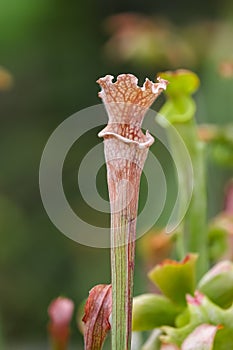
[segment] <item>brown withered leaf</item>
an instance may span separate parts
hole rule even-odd
[[[107,334],[111,327],[109,320],[110,315],[112,310],[112,290],[111,285],[98,285],[93,287],[89,293],[89,296],[85,305],[85,314],[82,320],[85,324],[84,332],[84,336],[85,350],[101,350]]]

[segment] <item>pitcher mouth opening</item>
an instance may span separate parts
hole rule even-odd
[[[154,143],[154,139],[151,135],[147,129],[145,136],[143,133],[145,140],[146,141],[141,142],[137,140],[128,138],[121,135],[115,132],[108,130],[107,131],[108,127],[106,127],[106,128],[99,132],[98,135],[99,137],[103,137],[105,138],[109,137],[113,137],[127,144],[133,144],[139,148],[140,149],[148,148]]]

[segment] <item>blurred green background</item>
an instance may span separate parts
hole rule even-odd
[[[91,287],[99,283],[108,283],[110,279],[109,250],[82,246],[68,239],[57,230],[50,221],[41,202],[38,183],[38,170],[41,155],[46,142],[53,130],[66,118],[77,111],[100,102],[97,96],[99,88],[95,82],[97,78],[109,73],[115,75],[126,71],[138,75],[140,84],[146,76],[153,79],[160,70],[188,68],[197,72],[201,80],[201,87],[196,97],[198,105],[197,117],[199,122],[224,124],[233,120],[233,8],[231,0],[213,0],[189,2],[181,0],[175,1],[135,0],[127,1],[23,0],[0,0],[0,115],[0,157],[1,163],[0,184],[0,325],[6,349],[26,349],[27,343],[30,349],[39,344],[39,349],[46,348],[47,308],[51,300],[61,294],[72,298],[77,305],[86,297]],[[224,182],[232,173],[232,169],[210,164],[208,181],[209,189],[210,216],[215,214],[222,206],[222,194]],[[82,208],[82,200],[76,190],[75,178],[77,169],[77,160],[81,154],[78,147],[67,162],[65,182],[69,198],[77,209]],[[137,263],[135,295],[147,288],[140,280],[140,264]],[[72,342],[83,343],[73,321]],[[93,142],[101,142],[93,135]],[[106,184],[102,183],[105,192]]]

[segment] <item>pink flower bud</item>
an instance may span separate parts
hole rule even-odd
[[[67,345],[70,332],[69,325],[73,314],[74,306],[73,301],[67,298],[59,297],[50,303],[48,310],[48,313],[50,318],[50,322],[48,328],[55,349],[65,350]]]

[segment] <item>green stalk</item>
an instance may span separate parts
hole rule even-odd
[[[160,74],[162,78],[167,79],[170,83],[166,91],[168,98],[166,102],[162,107],[161,112],[176,129],[179,134],[182,138],[187,148],[192,162],[193,170],[193,180],[194,184],[192,196],[189,208],[184,218],[182,228],[184,232],[180,235],[178,243],[179,251],[186,254],[191,252],[200,254],[197,263],[197,274],[198,280],[208,269],[208,264],[207,235],[208,231],[207,224],[207,212],[206,177],[205,169],[204,148],[203,143],[199,141],[198,136],[196,123],[194,118],[196,110],[196,105],[192,95],[197,89],[199,85],[199,80],[195,73],[187,70],[178,70],[173,72],[168,71]],[[175,149],[175,145],[173,145],[174,158],[180,159]],[[186,184],[179,183],[178,186],[185,186]],[[172,138],[172,133],[168,135]]]
[[[135,235],[135,229],[131,227],[131,223],[126,219],[120,217],[120,215],[112,215],[112,224],[111,237],[112,241],[111,256],[112,287],[112,349],[130,349],[131,339],[132,317],[133,280],[134,269]]]
[[[183,158],[182,160],[180,153],[178,148],[177,150],[177,135],[178,134],[174,133],[174,128],[169,125],[168,125],[166,129],[167,135],[171,150],[172,150],[172,156],[175,164],[176,164],[179,168],[180,162],[183,162]],[[187,252],[185,245],[184,234],[184,222],[181,222],[175,231],[176,233],[176,255],[179,260],[183,260]],[[181,169],[177,169],[179,172],[179,176],[177,177],[178,185],[177,183],[178,189],[182,187],[183,201],[184,203],[187,199],[187,192],[188,190],[184,184],[186,183],[182,172]],[[178,217],[182,217],[183,211],[183,203],[179,203],[178,213]]]
[[[207,198],[205,165],[204,152],[204,144],[198,139],[195,121],[191,120],[183,123],[172,123],[180,136],[181,136],[188,151],[191,159],[193,170],[193,179],[194,183],[191,201],[187,213],[186,213],[183,221],[177,230],[176,252],[179,259],[183,259],[189,252],[197,253],[199,254],[199,258],[197,262],[197,274],[198,280],[208,269],[208,265],[207,234],[208,230],[207,223]],[[172,128],[168,127],[167,131],[174,161],[178,166],[181,161],[179,152],[176,148],[176,137]],[[185,182],[181,173],[178,179],[178,187],[182,189],[182,191],[186,191]],[[182,213],[182,202],[179,209]]]
[[[186,254],[185,244],[184,237],[184,231],[182,223],[177,230],[176,243],[176,248],[177,256],[179,260],[183,260]]]
[[[131,346],[132,320],[133,279],[134,269],[135,244],[136,234],[136,225],[140,179],[143,165],[147,155],[148,147],[140,149],[138,144],[132,143],[128,144],[120,139],[119,140],[117,135],[111,138],[105,138],[104,142],[105,148],[105,155],[107,162],[107,171],[109,194],[111,210],[111,263],[112,285],[112,350],[129,350]],[[117,159],[110,159],[110,158],[114,152],[117,152]],[[149,145],[153,140],[151,137],[147,140]],[[128,159],[125,159],[125,154],[127,150],[127,155]]]
[[[190,155],[193,167],[194,177],[194,184],[191,202],[188,210],[185,216],[184,225],[185,252],[198,252],[199,258],[197,261],[197,278],[199,279],[208,269],[208,264],[207,235],[208,231],[207,222],[207,201],[206,178],[206,174],[204,154],[204,145],[198,140],[195,122],[192,120],[185,123],[176,124],[174,125],[185,143]]]

